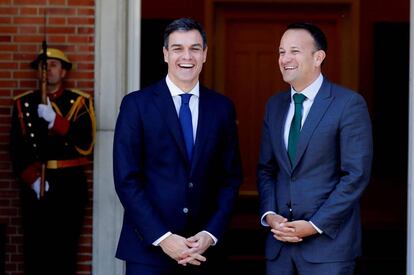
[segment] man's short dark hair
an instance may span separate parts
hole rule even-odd
[[[167,26],[164,32],[164,46],[167,50],[168,48],[168,43],[169,35],[174,32],[177,31],[186,31],[197,30],[200,34],[202,36],[203,42],[203,49],[205,49],[207,45],[207,41],[206,34],[201,24],[198,22],[190,18],[181,18],[174,21]]]
[[[301,22],[296,22],[298,23],[293,23],[289,25],[288,24],[287,30],[292,29],[302,29],[308,31],[314,39],[317,50],[322,50],[326,52],[328,47],[327,40],[325,35],[321,29],[315,25],[311,23]]]

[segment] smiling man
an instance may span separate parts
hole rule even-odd
[[[261,224],[269,228],[266,246],[267,275],[289,274],[324,275],[352,275],[356,259],[361,253],[361,229],[359,209],[359,199],[369,181],[372,157],[372,143],[371,124],[366,104],[362,96],[355,92],[330,82],[320,71],[327,52],[327,41],[325,35],[317,26],[307,23],[296,23],[288,26],[281,39],[279,49],[279,67],[283,78],[292,88],[288,91],[280,93],[270,98],[267,104],[264,120],[258,170],[258,187],[260,198]]]
[[[199,76],[207,55],[206,35],[199,23],[191,19],[183,18],[171,23],[166,29],[164,35],[164,60],[168,65],[168,73],[165,79],[139,91],[133,92],[124,97],[116,124],[113,156],[115,189],[125,210],[123,225],[116,256],[126,262],[126,275],[212,274],[215,252],[222,244],[221,240],[226,227],[242,180],[235,110],[232,102],[222,95],[200,85]]]

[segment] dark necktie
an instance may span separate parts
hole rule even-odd
[[[192,95],[193,94],[181,94],[181,106],[179,112],[179,117],[186,147],[188,158],[191,163],[192,158],[193,142],[193,136],[192,117],[191,112],[189,106],[189,101]]]
[[[295,106],[295,110],[294,114],[290,128],[288,142],[288,153],[290,161],[292,165],[292,167],[295,162],[296,155],[297,149],[297,145],[301,128],[302,114],[302,105],[303,101],[307,98],[303,94],[297,93],[293,94],[293,98]]]

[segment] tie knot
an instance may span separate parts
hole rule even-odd
[[[182,100],[182,104],[189,104],[189,101],[192,95],[193,94],[186,93],[184,94],[182,94],[180,95]]]
[[[306,96],[300,93],[295,93],[293,96],[294,103],[297,104],[302,104],[303,102],[306,98]]]

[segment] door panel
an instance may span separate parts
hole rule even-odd
[[[275,93],[289,89],[288,85],[282,81],[278,65],[278,49],[280,39],[286,27],[290,23],[298,21],[305,21],[317,24],[326,33],[328,40],[328,54],[323,67],[323,73],[332,81],[340,83],[346,83],[348,73],[344,73],[343,46],[347,43],[341,42],[340,37],[348,37],[342,33],[346,31],[344,20],[347,16],[347,9],[342,5],[336,5],[319,9],[313,5],[309,11],[305,5],[298,9],[293,9],[287,5],[283,6],[277,5],[269,6],[239,7],[235,8],[224,5],[217,10],[216,43],[214,63],[215,67],[213,79],[214,87],[230,97],[235,103],[238,117],[240,142],[244,173],[244,181],[241,191],[242,195],[256,195],[256,168],[260,143],[261,128],[265,105],[269,97]]]

